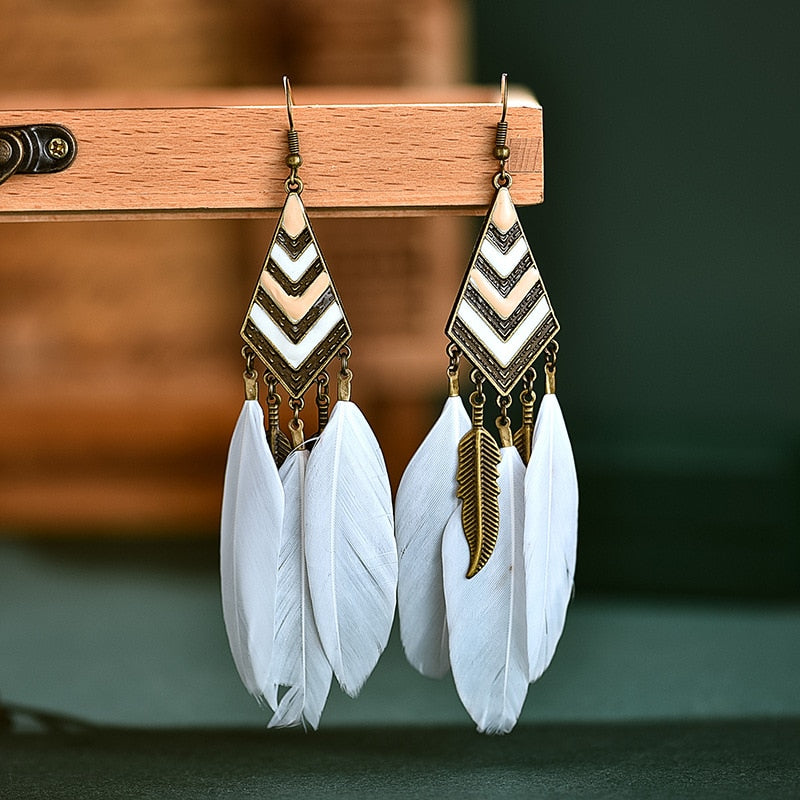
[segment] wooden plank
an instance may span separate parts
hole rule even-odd
[[[15,175],[0,187],[0,220],[27,221],[184,217],[256,217],[276,212],[285,198],[286,113],[282,92],[254,90],[243,92],[218,90],[212,93],[182,93],[171,102],[167,94],[156,98],[164,107],[138,108],[81,108],[85,101],[60,108],[21,108],[0,110],[0,127],[51,121],[69,127],[79,143],[76,161],[64,172],[51,175]],[[300,174],[306,186],[303,202],[319,216],[410,216],[437,213],[484,213],[492,192],[491,178],[498,168],[491,151],[500,110],[496,90],[475,87],[435,90],[370,89],[325,91],[296,87],[294,117],[304,161]],[[514,178],[512,194],[518,206],[539,203],[543,200],[542,109],[529,92],[517,91],[511,93],[508,115],[511,156],[508,167]],[[187,105],[193,100],[207,100],[207,105]],[[249,105],[241,102],[258,98],[263,102]]]

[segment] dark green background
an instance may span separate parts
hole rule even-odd
[[[474,2],[476,79],[489,84],[508,71],[511,81],[531,87],[543,105],[545,136],[545,204],[523,212],[523,222],[561,323],[559,395],[573,439],[582,490],[578,590],[642,591],[783,597],[800,595],[799,483],[800,469],[800,324],[798,195],[800,122],[800,4],[789,2],[508,2]]]

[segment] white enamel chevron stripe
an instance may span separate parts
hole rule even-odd
[[[297,369],[319,345],[339,321],[343,319],[343,313],[338,303],[331,304],[299,343],[294,344],[271,319],[265,310],[255,302],[250,310],[250,317],[252,321],[281,354],[293,369]]]
[[[486,347],[501,366],[506,367],[526,343],[542,322],[550,310],[547,297],[543,295],[513,334],[507,341],[503,341],[485,321],[481,315],[466,301],[462,303],[458,311],[458,317]]]
[[[287,252],[276,242],[269,254],[269,256],[292,281],[296,282],[306,271],[317,258],[318,254],[313,242],[306,247],[296,261],[293,261]]]
[[[528,250],[528,246],[524,236],[520,237],[506,254],[501,253],[488,238],[484,238],[479,251],[499,275],[504,278],[507,277],[520,262]]]

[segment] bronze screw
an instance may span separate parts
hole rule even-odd
[[[69,143],[64,139],[59,137],[55,137],[48,142],[47,149],[48,152],[51,157],[56,160],[60,160],[67,156],[69,149]]]

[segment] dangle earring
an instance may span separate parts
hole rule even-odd
[[[287,196],[242,328],[246,401],[233,435],[226,469],[221,529],[221,580],[224,618],[234,662],[248,691],[275,711],[269,726],[307,725],[318,727],[333,673],[346,693],[355,696],[373,669],[388,639],[394,614],[397,570],[389,480],[380,448],[360,409],[351,401],[350,327],[300,197],[305,187],[297,172],[302,163],[293,117],[293,98],[288,78],[284,77],[287,113],[290,174],[284,185]],[[301,413],[306,392],[315,385],[319,430],[306,441]],[[268,412],[266,428],[257,393],[256,356],[264,362]],[[280,385],[287,391],[292,412],[288,436],[280,429]],[[328,364],[338,356],[341,365],[337,375],[337,401],[330,412]]]
[[[571,448],[555,395],[556,332],[560,329],[510,196],[512,177],[505,168],[510,152],[507,143],[507,78],[501,80],[502,112],[493,149],[501,167],[493,179],[495,198],[486,217],[447,326],[449,395],[440,417],[408,465],[399,486],[396,504],[396,531],[399,555],[399,607],[401,638],[409,662],[424,675],[441,678],[450,668],[460,699],[482,733],[506,733],[516,725],[529,686],[549,665],[562,631],[573,584],[577,536],[577,482]],[[534,362],[544,352],[547,393],[534,423]],[[497,442],[484,424],[486,381],[498,391]],[[459,396],[458,374],[461,357],[472,363],[469,416]],[[521,381],[522,426],[513,434],[509,414],[512,392]]]

